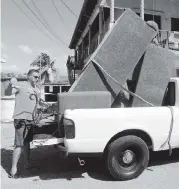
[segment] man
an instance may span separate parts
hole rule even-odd
[[[159,46],[159,28],[157,23],[153,21],[148,21],[145,23],[157,32],[157,35],[153,38],[152,43],[158,46]]]
[[[30,69],[27,75],[27,82],[22,83],[24,84],[19,85],[18,82],[13,81],[12,84],[13,89],[15,94],[15,105],[13,118],[14,120],[15,134],[15,138],[14,142],[15,148],[13,153],[12,162],[12,167],[10,172],[9,177],[13,178],[16,175],[17,171],[17,164],[21,154],[22,149],[24,153],[25,164],[25,168],[29,168],[30,164],[29,155],[30,157],[30,141],[32,141],[33,133],[34,118],[33,116],[35,108],[37,104],[38,99],[40,95],[40,91],[38,90],[37,85],[39,78],[39,72],[34,69]]]

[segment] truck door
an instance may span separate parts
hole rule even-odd
[[[179,146],[179,106],[178,108],[175,104],[176,100],[177,97],[175,96],[177,95],[176,92],[178,86],[175,86],[178,84],[174,82],[170,82],[168,85],[164,99],[163,104],[165,106],[172,106],[173,118],[173,129],[172,131],[170,143],[173,148],[178,148]]]
[[[173,114],[174,118],[173,128],[171,140],[171,145],[175,147],[179,148],[179,107],[173,107],[173,112],[174,116]]]

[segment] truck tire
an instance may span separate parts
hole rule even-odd
[[[148,147],[144,141],[140,138],[136,136],[130,135],[128,135],[120,138],[114,141],[108,146],[107,163],[107,167],[110,173],[115,180],[130,180],[137,177],[147,168],[149,160],[149,151]]]

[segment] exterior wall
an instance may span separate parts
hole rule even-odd
[[[165,30],[171,30],[171,17],[178,18],[179,18],[179,3],[171,3],[170,1],[166,0],[155,0],[155,2],[153,5],[153,0],[145,0],[145,13],[148,13],[152,14],[154,12],[152,11],[153,9],[155,14],[161,15],[162,19],[162,29]],[[140,11],[140,0],[115,0],[115,7],[130,8],[134,10],[135,11]],[[109,6],[110,6],[110,0],[106,0],[106,5]]]
[[[2,82],[1,80],[1,97],[4,96],[10,96],[12,92],[12,88],[10,86],[10,81],[4,81]]]
[[[167,17],[174,17],[179,18],[179,3],[171,3],[170,1],[166,0],[155,0],[154,4],[153,5],[153,0],[145,0],[145,9],[148,10],[155,10],[155,11],[164,13],[166,16]],[[115,0],[115,7],[121,7],[126,8],[139,9],[140,7],[140,0]],[[110,0],[106,0],[106,5],[110,6]]]
[[[7,96],[11,96],[12,94],[12,88],[10,83],[10,79],[1,79],[1,97]],[[17,82],[22,83],[23,82],[27,80],[25,80],[23,81],[19,81]]]

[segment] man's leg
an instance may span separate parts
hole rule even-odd
[[[26,142],[24,144],[23,150],[24,156],[25,168],[29,168],[30,166],[30,143]]]
[[[33,137],[33,129],[32,124],[30,127],[26,127],[26,136],[24,140],[24,146],[23,150],[24,154],[24,163],[25,161],[24,166],[26,169],[27,169],[31,167],[30,160],[30,142],[32,141]],[[27,123],[28,125],[32,123],[28,121],[26,121],[26,125]]]
[[[15,175],[17,171],[17,164],[19,160],[21,154],[22,148],[23,147],[16,146],[13,153],[12,161],[12,165],[11,172],[10,170],[11,175]]]
[[[12,162],[12,167],[10,173],[13,177],[16,174],[17,170],[17,166],[22,150],[24,150],[24,144],[26,144],[24,139],[26,136],[28,132],[27,131],[26,124],[25,120],[16,119],[14,120],[15,132],[15,138],[14,142],[15,148],[13,153]],[[29,154],[28,152],[27,155],[25,157],[26,159]],[[26,149],[29,148],[27,144]]]
[[[14,122],[15,131],[15,135],[14,146],[15,146],[12,159],[12,167],[10,173],[13,177],[16,174],[17,170],[17,166],[21,153],[23,145],[23,137],[24,127],[21,121],[22,120],[15,119]]]

